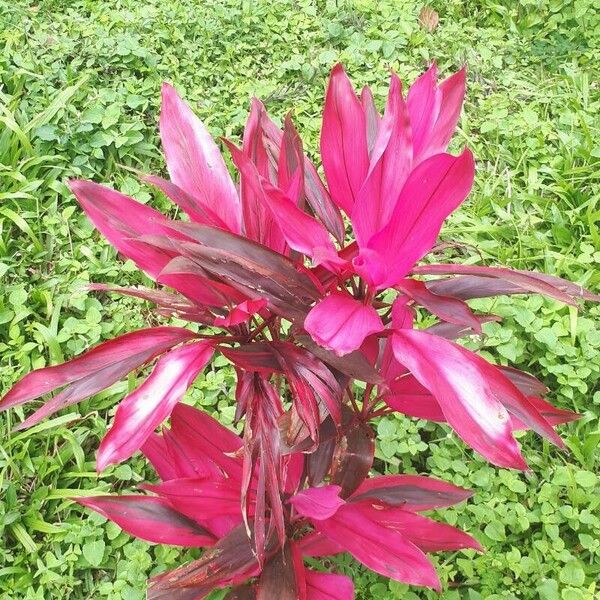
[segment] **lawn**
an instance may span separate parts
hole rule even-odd
[[[443,230],[443,239],[464,243],[458,250],[466,261],[540,270],[568,278],[596,291],[600,280],[600,125],[599,121],[600,7],[598,0],[450,0],[429,2],[441,19],[432,32],[418,22],[423,3],[409,0],[145,0],[41,0],[0,2],[0,392],[30,369],[59,362],[104,339],[157,321],[141,301],[91,293],[82,288],[91,281],[123,285],[144,282],[131,263],[123,263],[86,221],[64,182],[72,176],[104,182],[166,211],[172,210],[166,200],[139,183],[135,171],[165,172],[156,133],[161,81],[173,82],[215,134],[238,138],[253,94],[263,99],[272,115],[280,120],[290,108],[308,149],[318,148],[319,116],[328,71],[341,60],[357,85],[372,84],[382,106],[390,67],[408,84],[435,58],[443,74],[468,64],[468,98],[454,150],[468,143],[478,160],[474,193]],[[396,598],[590,600],[600,595],[600,460],[595,448],[600,442],[600,310],[590,305],[580,312],[539,297],[515,297],[475,303],[503,317],[503,323],[486,325],[484,338],[473,340],[492,359],[533,372],[551,388],[550,401],[583,414],[579,421],[560,428],[569,450],[564,454],[531,434],[518,434],[532,471],[521,473],[493,468],[442,426],[397,416],[379,420],[376,467],[382,472],[427,472],[477,492],[470,502],[440,513],[440,518],[475,535],[488,550],[482,555],[467,551],[437,555],[436,560],[445,590],[441,596],[383,580],[344,557],[331,566],[354,576],[359,600]],[[144,599],[145,579],[197,553],[135,541],[116,526],[74,504],[70,497],[95,491],[131,491],[144,477],[143,462],[137,458],[97,476],[93,454],[111,419],[114,402],[136,383],[131,378],[25,432],[10,433],[26,412],[20,409],[0,415],[0,598],[8,600],[109,598],[127,600]],[[188,400],[232,422],[234,372],[222,358],[196,384]]]

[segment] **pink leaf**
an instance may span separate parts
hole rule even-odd
[[[330,573],[323,573],[306,569],[305,578],[307,595],[305,600],[355,600],[353,580],[347,576]]]
[[[336,291],[317,303],[308,314],[304,322],[304,328],[311,336],[315,342],[341,356],[358,349],[369,335],[383,330],[383,325],[379,316],[373,308],[364,304],[345,293]]]
[[[346,503],[339,496],[341,491],[341,487],[337,485],[328,485],[323,487],[306,489],[293,496],[289,501],[301,515],[316,520],[322,520],[327,519],[334,515],[339,508]]]
[[[323,167],[332,199],[341,208],[350,215],[356,197],[365,180],[368,171],[369,163],[365,114],[352,86],[342,66],[338,64],[332,69],[324,107],[320,146]]]
[[[217,541],[210,532],[198,523],[175,510],[167,500],[155,497],[138,495],[125,495],[123,496],[103,496],[79,497],[73,498],[76,502],[94,510],[106,518],[114,522],[129,534],[153,543],[194,547],[211,546]]]
[[[240,233],[241,212],[236,190],[219,150],[206,128],[189,107],[181,98],[173,87],[165,83],[162,89],[162,102],[160,118],[160,133],[170,177],[172,181],[189,195],[197,205],[199,214],[203,214],[209,211],[213,214],[218,214],[231,232]]]
[[[493,463],[499,466],[523,469],[528,468],[513,437],[508,413],[497,397],[499,387],[505,385],[496,374],[502,375],[482,358],[448,340],[416,330],[400,330],[395,333],[392,343],[395,356],[399,363],[407,367],[421,384],[426,387],[439,402],[448,422],[463,440]]]
[[[209,361],[213,352],[212,346],[204,342],[195,342],[169,352],[158,361],[151,375],[133,392],[122,401],[117,410],[113,425],[100,444],[97,457],[97,471],[102,471],[110,464],[121,462],[138,450],[151,433],[171,412],[176,404],[183,396],[185,392]]]
[[[329,556],[345,552],[343,547],[329,539],[319,532],[313,531],[302,538],[298,543],[299,548],[304,556],[313,557]]]

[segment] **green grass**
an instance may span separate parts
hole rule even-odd
[[[160,82],[170,80],[182,91],[215,135],[239,136],[252,93],[264,99],[270,112],[280,119],[291,107],[307,148],[317,149],[320,109],[328,69],[341,59],[357,84],[372,84],[381,102],[390,66],[409,82],[435,57],[444,72],[468,62],[469,95],[456,146],[469,143],[478,158],[477,184],[471,198],[444,230],[444,238],[470,244],[465,256],[558,274],[597,289],[600,278],[600,172],[598,68],[600,40],[598,0],[430,1],[440,15],[440,27],[431,34],[418,25],[421,3],[405,0],[308,1],[162,0],[0,2],[0,301],[0,390],[32,368],[62,361],[101,340],[155,321],[148,307],[133,300],[90,295],[81,289],[86,282],[137,283],[144,277],[119,260],[85,220],[63,182],[71,176],[111,183],[142,201],[169,211],[169,205],[137,182],[127,167],[164,172],[156,131]],[[590,600],[599,594],[594,582],[600,579],[600,492],[596,446],[600,440],[600,338],[597,307],[576,314],[553,302],[533,298],[479,302],[504,317],[503,326],[491,325],[480,345],[492,358],[533,371],[551,387],[555,404],[583,412],[581,421],[561,428],[570,452],[562,453],[528,433],[520,437],[533,470],[524,474],[491,468],[440,426],[390,416],[379,423],[378,470],[428,472],[476,490],[475,499],[440,516],[472,533],[488,548],[484,556],[466,552],[439,555],[436,560],[446,587],[441,599],[491,599]],[[94,471],[94,452],[112,417],[111,406],[134,382],[128,381],[24,433],[9,432],[23,414],[20,409],[0,417],[0,599],[143,599],[145,578],[195,554],[134,541],[115,526],[76,507],[68,497],[81,493],[132,490],[145,474],[137,458],[98,477]],[[439,596],[385,581],[344,558],[334,566],[354,575],[358,599],[433,598]],[[231,419],[232,372],[220,361],[193,390],[190,399]]]

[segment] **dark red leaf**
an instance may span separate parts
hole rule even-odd
[[[544,384],[532,375],[512,367],[499,365],[496,367],[501,370],[506,377],[524,394],[528,396],[535,395],[543,395],[549,391],[546,385]]]
[[[319,297],[319,293],[312,280],[304,271],[284,256],[247,239],[228,232],[196,224],[179,222],[168,224],[175,230],[189,237],[200,244],[185,242],[176,243],[182,252],[205,269],[222,278],[235,287],[242,288],[251,299],[266,298],[270,301],[270,308],[288,318],[295,319],[303,318],[309,310],[311,304]]]
[[[438,322],[424,330],[430,333],[451,340],[455,340],[464,337],[477,334],[478,332],[468,326],[461,325],[445,322]],[[501,318],[494,315],[475,316],[481,325],[487,322],[497,322],[501,321]]]
[[[285,537],[283,508],[280,493],[284,488],[284,483],[280,468],[280,438],[277,421],[283,412],[280,398],[275,388],[265,379],[257,374],[241,372],[236,391],[236,397],[246,396],[246,421],[244,431],[244,457],[241,496],[241,501],[244,517],[248,522],[250,511],[249,493],[252,476],[257,473],[256,482],[256,501],[254,515],[254,536],[258,561],[261,565],[266,555],[266,546],[269,535],[267,531],[267,515],[270,514],[269,528],[276,532],[277,538],[281,545]]]
[[[309,336],[303,335],[297,335],[296,340],[316,356],[332,367],[344,374],[352,378],[369,383],[376,384],[383,383],[383,378],[368,361],[364,354],[358,350],[340,357],[315,343]]]
[[[538,293],[555,299],[567,304],[576,305],[575,298],[599,301],[600,297],[593,294],[576,285],[557,278],[537,273],[515,270],[503,267],[491,267],[472,265],[448,264],[431,264],[414,267],[413,273],[418,274],[475,276],[479,279],[470,278],[466,281],[442,280],[449,282],[435,284],[428,282],[429,289],[437,293],[464,299],[489,296],[501,294],[528,293]],[[485,278],[502,280],[504,287],[500,287],[496,282],[485,281]]]
[[[0,402],[0,411],[23,403],[61,387],[66,386],[63,390],[22,423],[19,428],[31,426],[50,414],[95,394],[111,385],[133,370],[174,346],[194,338],[195,334],[187,329],[172,327],[158,327],[129,333],[101,344],[65,363],[33,371],[16,383]]]
[[[370,501],[380,502],[392,506],[403,506],[409,510],[418,511],[430,510],[436,508],[448,507],[461,502],[472,496],[473,492],[434,478],[417,475],[402,475],[372,477],[365,480],[348,501],[351,502]]]
[[[149,583],[148,600],[163,600],[176,597],[175,593],[183,588],[194,588],[197,594],[206,593],[215,588],[220,588],[241,583],[261,572],[255,553],[254,542],[247,534],[245,526],[241,524],[224,537],[212,548],[206,551],[200,559],[184,566],[152,578]],[[275,553],[279,546],[275,541],[270,539],[267,545],[267,553],[269,557]]]
[[[479,320],[473,313],[466,303],[456,298],[433,293],[424,282],[412,279],[405,279],[398,283],[395,287],[408,296],[415,302],[422,306],[442,320],[458,325],[468,327],[479,333],[481,332],[481,325]]]
[[[256,372],[268,375],[275,372],[282,372],[282,367],[273,352],[269,342],[254,342],[256,343],[243,344],[235,348],[231,348],[227,346],[218,346],[217,349],[235,365],[246,371],[252,372]]]
[[[334,437],[327,439],[321,440],[315,451],[307,455],[306,462],[306,469],[307,479],[310,486],[317,486],[323,481],[329,472],[332,464],[334,451],[336,446],[336,441]]]
[[[298,548],[288,541],[283,548],[272,556],[270,560],[266,563],[257,585],[257,600],[306,600],[306,585],[303,561]]]
[[[250,585],[243,585],[241,586],[237,586],[230,591],[225,597],[224,600],[256,600],[257,597],[255,587]]]
[[[374,456],[374,445],[373,432],[369,424],[358,422],[351,426],[337,445],[333,460],[331,475],[331,483],[342,486],[341,498],[348,498],[363,482],[367,476],[372,465]]]
[[[162,290],[158,290],[142,287],[127,287],[111,286],[103,284],[91,284],[86,288],[92,291],[109,292],[125,295],[142,299],[157,305],[157,312],[166,316],[176,316],[182,319],[193,322],[198,322],[203,324],[212,325],[215,317],[208,311],[196,304],[190,301],[184,296],[178,293],[173,293]]]
[[[343,220],[338,208],[332,201],[327,190],[321,180],[314,165],[308,158],[304,155],[304,190],[309,205],[319,219],[332,235],[342,244],[345,236],[345,230]],[[283,132],[271,121],[265,113],[262,120],[264,134],[269,142],[267,147],[273,158],[275,164],[279,164],[279,150],[282,145]]]

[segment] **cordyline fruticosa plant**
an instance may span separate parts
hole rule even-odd
[[[240,178],[236,186],[210,133],[169,84],[163,87],[160,133],[171,180],[149,175],[142,179],[165,193],[188,217],[174,221],[114,190],[89,181],[70,181],[70,187],[90,220],[115,248],[166,289],[93,287],[150,300],[161,315],[174,315],[202,327],[151,327],[105,342],[64,364],[33,371],[16,384],[0,402],[4,410],[63,388],[17,427],[27,427],[58,410],[99,392],[159,356],[148,378],[121,402],[96,458],[99,472],[141,450],[155,469],[161,483],[142,486],[149,494],[77,498],[132,534],[151,542],[208,548],[200,559],[149,581],[149,599],[200,599],[216,588],[233,587],[227,598],[347,600],[355,596],[349,578],[306,568],[302,559],[348,552],[373,571],[402,582],[440,590],[440,582],[425,552],[480,547],[475,538],[420,513],[461,502],[471,493],[444,481],[418,475],[370,476],[374,453],[373,418],[395,411],[417,418],[447,423],[463,441],[499,467],[527,468],[512,432],[529,428],[562,448],[553,426],[578,418],[575,413],[557,409],[542,398],[547,388],[530,374],[493,364],[453,341],[480,332],[482,323],[497,317],[474,314],[465,300],[508,294],[539,293],[572,305],[579,299],[600,299],[576,285],[548,275],[504,268],[418,261],[432,251],[440,255],[436,240],[443,222],[470,194],[475,166],[469,149],[456,156],[445,152],[460,115],[465,89],[465,69],[438,84],[435,64],[416,80],[404,98],[398,77],[392,73],[385,111],[380,116],[368,87],[358,97],[340,64],[332,72],[325,100],[320,147],[326,185],[307,156],[289,115],[280,130],[254,99],[240,147],[225,141]],[[237,369],[236,419],[244,424],[241,438],[206,414],[179,402],[217,351],[229,359]],[[425,330],[413,327],[417,306],[439,320]],[[170,415],[170,427],[154,432]],[[354,379],[365,383],[359,394]]]

